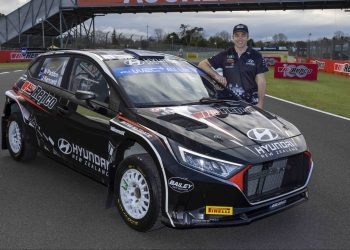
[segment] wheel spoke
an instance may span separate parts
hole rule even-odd
[[[120,195],[122,204],[126,211],[132,218],[137,219],[142,219],[147,213],[149,209],[150,202],[149,189],[147,182],[145,178],[141,173],[141,172],[135,169],[128,169],[123,175],[121,179],[120,186],[119,191],[120,189]]]
[[[21,134],[18,123],[15,121],[11,121],[11,122],[8,129],[9,141],[10,147],[12,151],[16,154],[20,152],[22,144],[21,138]]]

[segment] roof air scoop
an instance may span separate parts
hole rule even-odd
[[[140,50],[127,49],[123,51],[134,56],[138,59],[140,60],[149,59],[164,59],[164,55],[161,54],[156,52],[141,50]]]

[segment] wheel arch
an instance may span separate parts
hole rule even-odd
[[[151,142],[146,139],[141,137],[136,139],[134,138],[129,138],[123,141],[117,146],[113,156],[113,161],[109,170],[109,192],[113,192],[114,186],[115,175],[117,168],[121,161],[127,157],[134,155],[145,153],[149,154],[154,162],[158,172],[161,179],[160,181],[162,189],[163,194],[161,195],[162,199],[161,204],[162,211],[166,214],[169,220],[171,225],[174,227],[168,208],[168,193],[167,178],[161,157],[157,149],[153,146]]]
[[[7,137],[6,131],[8,119],[12,113],[18,112],[22,114],[21,115],[25,123],[26,123],[26,118],[29,118],[29,113],[25,107],[19,102],[18,97],[14,91],[7,91],[5,94],[6,98],[4,108],[3,114],[1,120],[2,124],[2,149],[8,149],[8,147],[6,141],[6,135]]]

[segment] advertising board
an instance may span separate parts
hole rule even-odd
[[[275,65],[274,78],[284,78],[288,79],[305,80],[317,80],[317,64],[295,63],[276,63]]]

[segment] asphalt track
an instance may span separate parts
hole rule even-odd
[[[350,249],[350,242],[350,197],[349,193],[350,181],[350,165],[348,160],[350,155],[350,121],[344,120],[269,98],[266,99],[266,109],[283,117],[295,124],[305,136],[313,156],[315,167],[309,186],[310,201],[269,217],[256,221],[248,225],[218,228],[208,228],[180,230],[166,227],[149,233],[138,233],[126,226],[115,209],[103,209],[106,195],[106,187],[64,166],[41,155],[32,164],[22,164],[12,160],[7,151],[0,151],[0,249],[9,248],[45,248],[94,249],[98,248],[149,249],[298,249]],[[4,103],[4,93],[23,72],[0,70],[0,106],[2,110]]]

